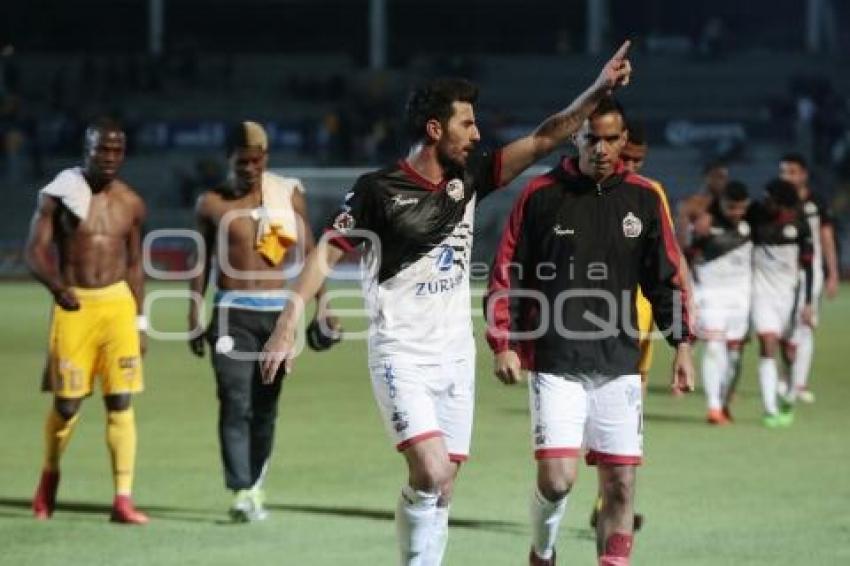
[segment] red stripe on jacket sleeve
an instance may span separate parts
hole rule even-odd
[[[658,194],[658,214],[660,219],[662,238],[664,245],[666,255],[672,266],[675,272],[674,281],[677,285],[680,291],[682,304],[682,312],[687,335],[681,338],[685,341],[690,341],[694,335],[692,324],[692,317],[690,311],[690,297],[688,296],[687,283],[684,281],[681,267],[682,261],[682,256],[675,235],[675,231],[673,227],[669,212],[665,207],[662,196]]]
[[[692,316],[690,311],[691,299],[688,292],[688,283],[685,279],[685,275],[682,268],[683,260],[681,251],[678,244],[672,222],[669,206],[666,202],[666,195],[660,185],[647,178],[634,174],[629,174],[625,180],[652,191],[658,199],[658,214],[661,227],[661,234],[666,256],[676,274],[673,279],[680,291],[683,319],[687,336],[681,337],[685,341],[691,341],[695,337],[692,324]]]
[[[552,183],[555,179],[549,175],[544,175],[531,180],[514,205],[498,246],[488,286],[487,297],[487,341],[494,353],[499,353],[510,349],[510,334],[512,327],[510,304],[511,283],[510,270],[514,258],[524,219],[526,206],[530,196],[539,189]]]

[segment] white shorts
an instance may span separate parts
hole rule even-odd
[[[475,356],[464,357],[439,363],[422,364],[403,360],[398,357],[387,358],[369,365],[374,394],[386,429],[398,451],[403,451],[415,443],[431,438],[442,436],[451,461],[462,462],[468,458],[471,438],[474,404],[474,384]]]
[[[781,338],[788,338],[793,330],[795,315],[795,294],[782,295],[768,292],[754,292],[752,302],[752,319],[755,332],[759,335],[774,335]]]
[[[697,325],[699,337],[705,340],[741,341],[745,338],[749,328],[750,306],[751,295],[748,291],[706,287],[697,287],[695,292],[697,304]]]
[[[579,457],[583,448],[587,450],[586,457],[587,464],[639,465],[642,461],[642,444],[643,432],[641,379],[639,374],[624,375],[601,383],[590,381],[575,381],[555,374],[529,372],[529,396],[532,419],[532,441],[536,459]]]

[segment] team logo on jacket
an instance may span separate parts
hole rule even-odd
[[[798,229],[793,225],[789,224],[784,227],[782,231],[783,236],[787,239],[796,239],[798,235]]]
[[[623,232],[626,238],[636,238],[642,233],[642,221],[631,212],[629,212],[623,219]]]
[[[464,184],[460,179],[456,178],[449,181],[446,186],[446,192],[449,197],[456,201],[462,200],[464,196]]]
[[[750,236],[751,229],[749,224],[745,221],[740,221],[738,225],[738,232],[741,236],[746,237]]]
[[[333,226],[335,230],[341,233],[345,233],[353,229],[355,225],[355,221],[353,216],[349,213],[344,211],[337,215],[333,222]]]

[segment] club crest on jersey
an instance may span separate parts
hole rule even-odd
[[[636,238],[642,233],[642,221],[631,212],[630,212],[624,217],[622,225],[625,237],[630,238]]]
[[[346,211],[344,211],[337,215],[333,222],[333,226],[335,230],[341,233],[345,233],[353,229],[355,225],[355,221],[352,215]]]
[[[464,196],[464,185],[462,180],[457,178],[449,180],[447,184],[445,189],[448,196],[452,199],[456,201],[461,201]]]
[[[798,229],[793,225],[788,224],[784,227],[782,231],[783,236],[787,239],[796,239],[798,235]]]
[[[741,236],[746,237],[750,235],[751,231],[750,225],[745,221],[741,220],[738,225],[738,232]]]

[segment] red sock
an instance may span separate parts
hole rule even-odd
[[[631,552],[633,541],[633,535],[631,534],[614,532],[606,541],[604,554],[599,557],[599,566],[629,566],[629,557]]]

